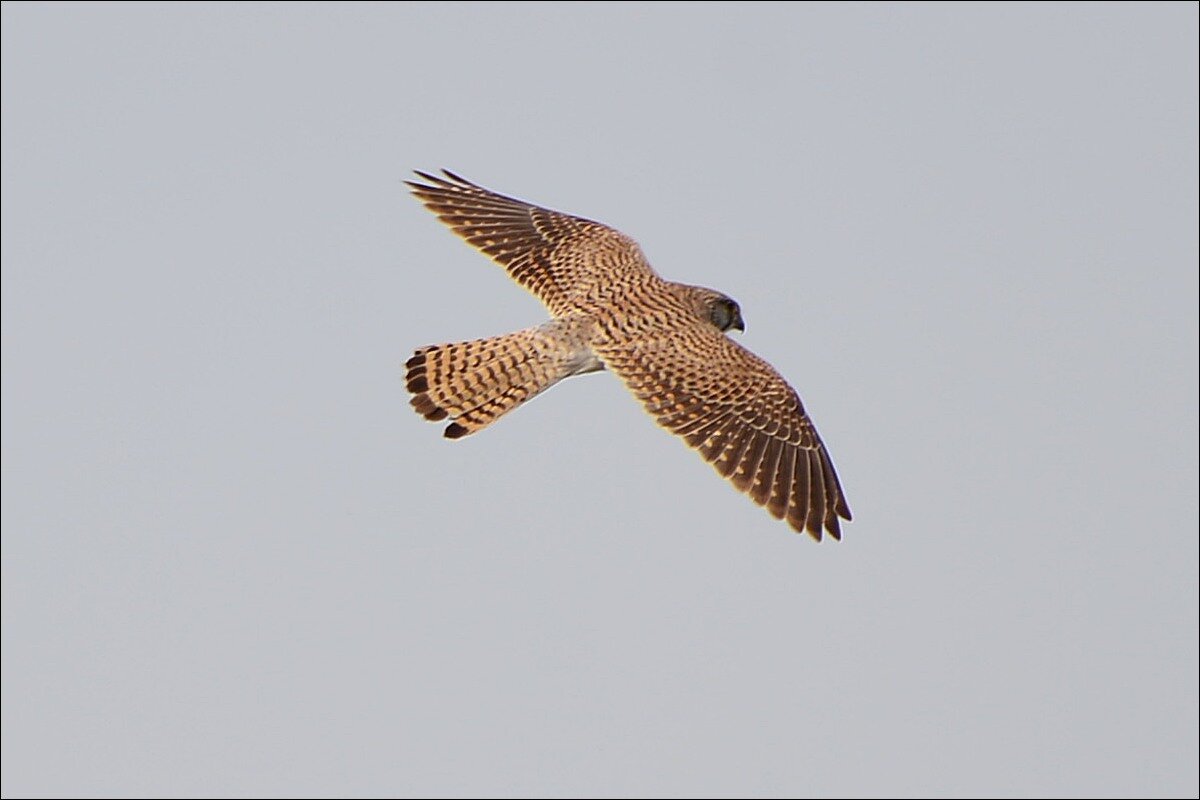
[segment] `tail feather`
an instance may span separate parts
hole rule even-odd
[[[406,363],[406,384],[408,391],[414,395],[411,404],[418,413],[430,421],[452,420],[443,433],[448,438],[457,439],[481,429],[570,374],[571,353],[553,338],[553,334],[538,327],[496,337],[420,348]]]

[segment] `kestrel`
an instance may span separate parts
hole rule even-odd
[[[770,365],[726,336],[729,330],[745,330],[738,303],[714,290],[664,280],[652,269],[635,241],[608,226],[497,194],[444,170],[444,177],[416,172],[426,183],[408,182],[413,194],[457,234],[499,264],[549,309],[550,322],[493,338],[419,348],[407,362],[406,384],[416,411],[431,421],[451,419],[443,434],[453,440],[475,432],[567,377],[605,369],[615,373],[663,428],[683,438],[735,486],[780,519],[820,541],[823,530],[840,540],[839,520],[852,517],[826,449],[795,391]]]

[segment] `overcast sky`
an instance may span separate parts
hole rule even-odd
[[[738,5],[80,5],[4,3],[3,8],[3,794],[7,796],[707,796],[1197,796],[1197,4]],[[607,222],[635,238],[664,277],[715,287],[740,301],[748,331],[738,337],[797,387],[831,451],[855,514],[840,544],[796,535],[723,482],[692,450],[659,429],[610,373],[570,379],[476,436],[452,443],[410,410],[401,367],[415,346],[509,332],[545,320],[543,308],[406,194],[409,170],[445,167],[507,194]]]

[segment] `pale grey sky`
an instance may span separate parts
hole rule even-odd
[[[3,4],[3,795],[7,796],[1197,796],[1197,5],[1113,5],[59,5]],[[794,382],[830,447],[856,516],[841,543],[816,544],[769,518],[651,420],[608,373],[569,380],[477,436],[450,443],[408,408],[401,366],[415,346],[505,332],[546,318],[538,303],[439,225],[402,187],[410,170],[447,167],[499,191],[607,222],[636,238],[664,277],[720,288],[741,302],[749,330],[739,339]]]

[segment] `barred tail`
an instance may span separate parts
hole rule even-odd
[[[532,328],[505,335],[460,343],[421,347],[406,363],[406,383],[408,391],[414,395],[410,405],[427,420],[438,421],[448,417],[452,420],[443,433],[447,438],[456,439],[481,429],[572,373],[570,353],[555,339],[553,331],[542,328]]]

